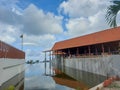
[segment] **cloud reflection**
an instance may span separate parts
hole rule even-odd
[[[49,76],[44,76],[45,71],[44,64],[42,63],[38,64],[30,65],[26,65],[25,78],[25,90],[75,90],[73,89],[62,85],[56,84],[53,78]],[[49,71],[49,64],[47,64],[47,68],[46,66],[47,71]]]
[[[25,90],[28,89],[34,89],[32,90],[36,89],[43,90],[41,89],[51,90],[55,89],[55,83],[53,79],[48,76],[32,76],[34,77],[26,78],[25,81]]]

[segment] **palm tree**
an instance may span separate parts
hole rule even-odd
[[[116,0],[112,1],[113,3],[113,5],[110,5],[107,10],[106,17],[105,17],[107,22],[110,26],[111,27],[116,27],[117,26],[116,22],[116,18],[118,13],[120,9],[120,1]]]

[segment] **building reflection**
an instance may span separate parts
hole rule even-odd
[[[84,90],[88,90],[89,86],[88,86],[84,83],[80,81],[78,81],[78,80],[71,77],[66,74],[59,69],[57,69],[53,64],[52,66],[51,62],[44,62],[45,70],[44,74],[47,76],[51,76],[55,82],[57,84],[65,86],[76,89]],[[49,67],[49,69],[47,72],[47,67]],[[50,66],[47,66],[48,65]]]
[[[66,74],[61,72],[60,70],[56,69],[54,69],[55,75],[53,77],[54,81],[58,84],[66,86],[72,88],[76,89],[85,90],[83,89],[87,90],[88,87],[82,82],[80,82],[67,75]]]

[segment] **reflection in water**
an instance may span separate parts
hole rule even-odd
[[[16,90],[24,90],[22,89],[27,90],[77,90],[75,89],[80,90],[84,90],[84,88],[88,88],[89,83],[92,83],[87,81],[89,81],[87,76],[89,75],[89,77],[93,77],[93,75],[86,73],[88,74],[84,74],[83,72],[75,70],[71,68],[64,67],[64,71],[66,74],[62,73],[63,71],[62,72],[54,67],[54,68],[49,66],[49,62],[48,64],[47,62],[45,67],[44,63],[39,63],[41,64],[27,65],[26,64],[25,76],[25,80],[24,77],[24,72],[23,72],[15,77],[15,78],[12,79],[8,82],[3,85],[3,87],[0,87],[0,90],[5,90],[2,88],[7,87],[8,87],[9,83],[14,83],[13,85],[17,86],[19,88]],[[102,77],[97,80],[101,81],[102,79]],[[85,78],[81,77],[81,73],[82,74]],[[87,85],[84,84],[87,82]],[[84,83],[82,82],[81,81],[84,81]],[[66,75],[67,73],[69,75]],[[97,76],[96,78],[98,78]],[[80,79],[82,78],[82,80]],[[19,80],[19,84],[18,82]],[[77,80],[79,81],[76,81]]]
[[[70,87],[75,89],[79,88],[80,90],[84,90],[86,88],[87,89],[88,88],[84,83],[77,81],[74,79],[68,76],[60,71],[56,69],[55,70],[56,75],[52,77],[54,78],[52,79],[54,79],[56,83]]]
[[[53,71],[48,68],[50,68],[49,65],[46,65],[46,71],[43,63],[39,63],[41,64],[27,65],[26,64],[25,79],[25,90],[73,90],[75,89],[66,86],[62,84],[56,83],[52,77],[51,78],[51,74],[53,74],[52,76],[54,75]]]
[[[106,78],[107,77],[95,74],[88,72],[83,71],[76,69],[68,67],[64,67],[64,69],[65,70],[61,71],[72,77],[80,82],[82,82],[80,81],[84,82],[84,86],[86,83],[86,87],[89,88],[93,87],[99,84],[105,80]]]

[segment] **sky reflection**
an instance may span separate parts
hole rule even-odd
[[[52,77],[48,76],[45,76],[45,68],[43,63],[39,63],[41,64],[27,65],[26,64],[25,79],[25,90],[74,90],[74,89],[64,86],[57,84],[55,82]],[[49,73],[49,66],[47,63],[46,71],[47,69],[47,73]]]

